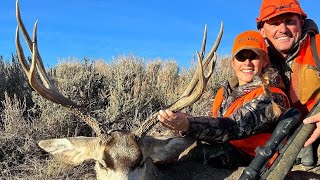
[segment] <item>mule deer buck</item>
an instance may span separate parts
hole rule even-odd
[[[52,154],[57,160],[74,165],[79,164],[87,160],[95,160],[96,164],[95,167],[97,179],[176,179],[187,178],[214,179],[211,175],[215,175],[220,178],[223,177],[223,173],[230,173],[226,170],[216,171],[209,167],[191,162],[179,162],[169,165],[165,164],[168,160],[177,159],[180,153],[193,143],[193,140],[179,137],[165,139],[161,139],[146,135],[157,122],[157,112],[143,122],[140,128],[132,132],[124,130],[104,130],[96,120],[89,116],[81,113],[81,107],[76,103],[62,95],[56,86],[49,79],[44,68],[41,57],[38,51],[37,42],[37,22],[35,23],[33,31],[33,38],[32,41],[25,27],[21,18],[18,0],[16,2],[16,14],[18,25],[16,32],[16,45],[18,58],[23,69],[32,88],[45,98],[64,107],[76,115],[93,129],[97,137],[78,137],[55,139],[43,140],[39,142],[39,146],[46,151]],[[182,109],[191,105],[200,98],[213,71],[217,57],[215,52],[220,42],[223,31],[223,24],[221,24],[220,31],[216,41],[208,55],[204,58],[206,42],[206,29],[205,27],[201,51],[197,53],[198,59],[198,63],[195,75],[183,94],[169,109],[173,111],[177,111]],[[29,64],[26,59],[19,38],[20,30],[32,55],[32,62]],[[160,162],[165,165],[156,166]],[[203,73],[206,69],[207,74]]]

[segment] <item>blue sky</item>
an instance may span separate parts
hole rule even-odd
[[[237,34],[245,30],[256,29],[255,19],[259,12],[260,0],[245,0],[241,1],[235,0],[228,1],[218,0],[200,0],[196,1],[180,0],[107,0],[19,0],[22,17],[27,29],[31,33],[35,21],[38,20],[38,46],[45,65],[51,66],[66,58],[77,58],[81,59],[86,56],[91,59],[103,59],[108,62],[114,57],[121,55],[128,55],[131,51],[138,57],[149,59],[176,60],[179,65],[189,65],[195,53],[201,46],[204,25],[207,24],[208,30],[208,36],[207,45],[212,45],[217,35],[221,21],[224,21],[224,34],[218,50],[219,55],[230,55],[233,40]],[[6,59],[10,59],[11,53],[15,53],[15,31],[17,23],[15,17],[15,0],[1,0],[0,9],[0,54]],[[319,0],[300,0],[301,5],[310,18],[315,20],[320,25],[320,12]],[[30,56],[29,52],[25,48],[25,53]]]

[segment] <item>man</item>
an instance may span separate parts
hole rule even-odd
[[[266,39],[269,45],[268,49],[271,62],[273,66],[279,69],[287,87],[286,91],[293,107],[298,109],[306,116],[319,98],[320,96],[320,70],[317,66],[311,50],[311,38],[310,34],[315,34],[315,42],[316,40],[318,54],[320,54],[320,35],[318,34],[318,28],[312,20],[306,19],[307,17],[297,0],[262,0],[259,17],[256,19],[258,28],[260,32]],[[320,136],[320,113],[312,117],[306,119],[302,122],[307,123],[316,123],[316,128],[310,138],[306,141],[304,146],[306,147],[316,141]]]

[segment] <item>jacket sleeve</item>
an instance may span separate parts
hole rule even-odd
[[[202,140],[210,142],[225,142],[231,140],[240,139],[245,138],[251,135],[264,132],[271,132],[275,126],[278,119],[273,112],[271,97],[272,97],[274,101],[280,108],[283,113],[288,107],[287,100],[285,96],[281,94],[277,93],[272,93],[272,96],[261,95],[254,99],[250,102],[245,104],[228,117],[219,117],[215,118],[211,117],[190,117],[190,128],[188,132],[184,135],[198,140]]]

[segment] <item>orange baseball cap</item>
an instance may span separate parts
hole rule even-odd
[[[258,24],[258,28],[260,28],[263,22],[269,19],[282,14],[287,13],[293,13],[301,15],[302,18],[307,18],[307,16],[304,12],[299,3],[298,0],[262,0],[261,6],[260,9],[260,13],[258,18],[256,18],[256,20]]]
[[[250,30],[239,34],[235,39],[234,42],[232,50],[232,57],[233,57],[242,50],[246,49],[251,50],[260,55],[268,54],[267,53],[267,46],[265,41],[263,37],[258,31]]]

